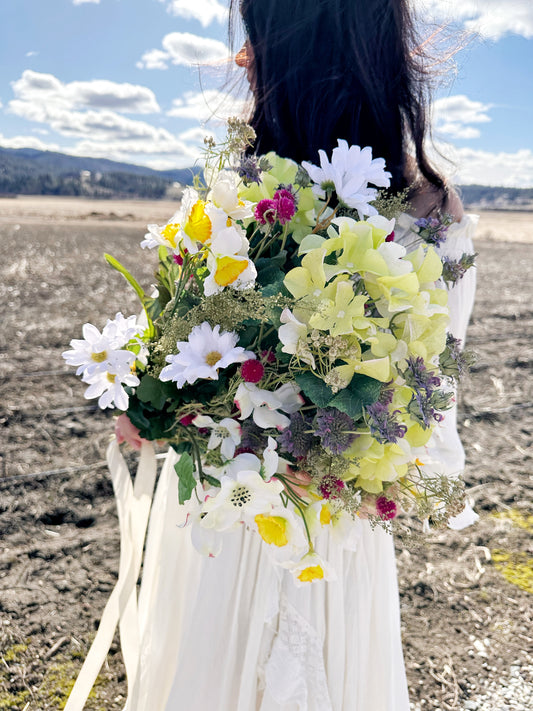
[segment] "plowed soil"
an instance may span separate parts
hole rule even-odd
[[[168,203],[100,203],[27,199],[0,201],[0,574],[0,708],[15,711],[61,709],[92,640],[101,612],[117,577],[119,542],[113,493],[103,459],[113,426],[113,418],[83,398],[83,387],[59,356],[87,320],[101,327],[116,312],[137,313],[136,297],[119,275],[106,268],[101,254],[108,251],[126,264],[146,287],[151,283],[152,261],[137,248],[147,222],[167,220],[176,206]],[[467,456],[466,482],[481,521],[463,532],[442,531],[413,548],[397,542],[404,648],[412,701],[415,709],[529,709],[533,703],[533,469],[532,465],[533,417],[533,215],[483,214],[477,240],[479,289],[468,345],[477,351],[477,362],[462,391],[460,425]],[[117,637],[87,709],[121,710],[127,692]],[[127,456],[134,467],[135,454]]]

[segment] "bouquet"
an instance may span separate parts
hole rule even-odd
[[[426,470],[425,447],[454,397],[454,383],[468,364],[459,342],[448,333],[447,293],[443,282],[454,283],[473,263],[472,254],[452,263],[437,254],[451,220],[433,218],[415,221],[409,249],[394,241],[394,217],[405,208],[405,196],[386,192],[391,180],[383,159],[373,159],[371,150],[339,141],[330,158],[320,150],[320,166],[296,163],[272,153],[257,159],[251,152],[253,129],[234,118],[222,145],[207,139],[204,176],[185,190],[180,208],[166,225],[150,225],[140,247],[159,252],[155,288],[148,294],[124,267],[108,254],[106,260],[121,272],[139,295],[143,310],[140,317],[118,314],[100,330],[85,323],[82,340],[73,340],[64,357],[88,386],[84,396],[97,399],[100,408],[115,408],[136,438],[166,442],[178,453],[179,503],[185,507],[194,546],[206,555],[218,555],[227,531],[245,525],[261,536],[276,563],[292,571],[297,585],[335,576],[330,564],[316,553],[316,541],[327,532],[348,547],[357,517],[387,527],[402,509],[441,525],[464,507],[461,482]]]

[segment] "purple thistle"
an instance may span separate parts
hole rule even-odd
[[[399,422],[395,416],[400,412],[397,410],[391,412],[385,403],[379,401],[365,408],[369,419],[367,421],[370,428],[371,435],[379,442],[383,444],[388,443],[396,443],[398,439],[403,438],[407,431],[407,427]]]
[[[299,411],[290,416],[290,425],[282,431],[278,439],[278,442],[281,449],[297,458],[302,458],[307,455],[313,444],[314,437],[311,428],[311,424]]]
[[[249,453],[257,454],[264,451],[268,443],[268,439],[264,432],[264,430],[259,427],[251,420],[244,420],[241,425],[241,441],[234,454]]]
[[[342,412],[335,408],[328,408],[324,409],[318,409],[314,422],[316,436],[320,438],[322,446],[330,453],[338,455],[346,451],[353,442],[356,436],[354,432],[354,422],[347,414]]]
[[[261,174],[262,170],[260,164],[255,156],[249,155],[243,155],[238,166],[235,169],[239,177],[243,179],[247,183],[254,183],[261,184]]]

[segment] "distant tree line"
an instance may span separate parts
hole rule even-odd
[[[54,175],[50,173],[44,173],[40,174],[20,172],[10,175],[0,170],[0,194],[52,195],[71,196],[85,196],[99,198],[133,198],[158,199],[163,198],[172,181],[153,176],[138,175],[120,172],[112,172],[100,174],[92,174],[88,177],[83,177],[79,174],[73,175]]]
[[[467,185],[465,186],[459,186],[459,191],[462,197],[463,201],[466,205],[502,205],[506,204],[510,207],[528,206],[533,203],[533,188],[523,188],[499,187],[475,185]]]

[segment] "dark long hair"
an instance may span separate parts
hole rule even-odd
[[[393,177],[391,188],[396,191],[408,187],[407,173],[419,172],[444,202],[447,191],[444,181],[430,164],[424,146],[428,125],[427,111],[429,83],[407,0],[240,0],[230,0],[230,42],[234,35],[236,12],[240,10],[253,55],[255,82],[252,124],[257,134],[256,151],[261,154],[271,150],[297,161],[307,160],[316,161],[318,149],[323,148],[329,154],[340,137],[351,143],[372,147],[374,156],[385,158]],[[414,156],[415,164],[409,168],[406,163],[409,152]]]

